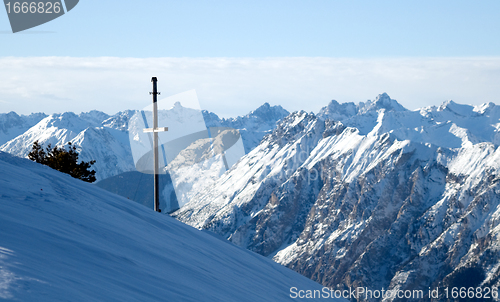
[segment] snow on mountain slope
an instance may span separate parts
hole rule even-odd
[[[0,146],[0,151],[8,152],[21,157],[26,157],[31,150],[34,142],[39,141],[42,146],[47,146],[48,144],[62,146],[70,142],[75,146],[80,154],[80,160],[87,161],[95,159],[96,163],[93,167],[96,171],[96,178],[100,180],[126,171],[130,171],[134,168],[128,140],[128,134],[122,130],[123,126],[114,124],[113,122],[122,118],[123,113],[119,113],[115,117],[110,117],[101,112],[95,111],[78,115],[68,112],[61,114],[54,114],[46,117],[21,135]],[[106,127],[101,124],[110,124],[115,127]]]
[[[14,112],[4,114],[0,114],[0,146],[10,140],[20,135],[36,124],[41,120],[47,116],[42,113],[33,113],[28,116],[22,115],[20,116]]]
[[[152,211],[138,204],[38,164],[0,152],[0,299],[17,301],[290,301],[291,287],[306,290],[322,290],[320,285],[261,256],[257,255],[183,224],[169,217]]]
[[[475,107],[446,102],[441,106],[412,111],[407,110],[383,93],[374,101],[357,105],[332,103],[317,115],[296,111],[284,119],[272,134],[265,137],[259,146],[243,158],[215,184],[174,214],[178,219],[198,228],[214,231],[236,244],[269,257],[326,286],[345,288],[363,286],[376,290],[384,289],[409,290],[440,286],[500,286],[500,181],[500,150],[497,143],[499,116],[497,107],[491,103]],[[383,301],[401,301],[392,297]]]

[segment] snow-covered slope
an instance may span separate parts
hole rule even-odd
[[[292,301],[290,287],[306,290],[322,290],[321,286],[294,272],[267,259],[183,224],[169,217],[152,211],[138,204],[38,164],[0,152],[0,299],[16,301],[249,301]]]
[[[339,104],[333,101],[317,115],[296,111],[284,119],[272,134],[265,137],[259,146],[244,157],[214,185],[174,214],[178,219],[199,228],[211,230],[239,245],[267,256],[325,285],[343,288],[365,286],[372,289],[422,289],[427,293],[428,287],[445,286],[500,286],[500,181],[500,151],[498,143],[499,108],[492,103],[474,107],[448,101],[439,106],[410,112],[384,93],[373,101],[357,104]]]
[[[95,185],[108,191],[117,194],[126,198],[137,202],[151,209],[154,209],[154,193],[153,174],[147,174],[135,171],[129,171],[105,179],[95,183]],[[176,193],[171,183],[171,179],[169,174],[159,174],[160,198],[160,209],[167,212],[179,208],[176,196]]]

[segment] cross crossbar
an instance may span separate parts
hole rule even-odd
[[[159,127],[157,128],[147,128],[143,129],[144,134],[145,133],[156,132],[164,132],[168,131],[168,127]]]

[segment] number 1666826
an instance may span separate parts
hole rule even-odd
[[[11,12],[17,14],[33,14],[37,13],[39,14],[44,13],[48,14],[53,13],[57,14],[61,12],[61,4],[58,0],[53,2],[8,2],[5,4],[7,9],[7,13],[10,14]]]

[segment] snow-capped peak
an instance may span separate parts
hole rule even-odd
[[[324,107],[319,111],[318,116],[321,119],[329,119],[343,121],[354,117],[360,115],[370,114],[371,112],[375,112],[381,109],[385,109],[385,111],[402,112],[409,111],[395,100],[390,98],[390,96],[386,93],[382,93],[377,96],[374,101],[369,100],[366,102],[361,102],[357,105],[351,102],[339,104],[336,100],[332,100],[326,107]]]
[[[388,94],[384,92],[384,93],[380,94],[376,97],[375,101],[368,101],[362,106],[360,102],[360,112],[363,113],[373,110],[385,109],[387,111],[407,111],[407,109],[405,108],[395,100],[390,98]]]
[[[79,117],[84,120],[89,121],[87,122],[97,125],[101,125],[99,124],[103,123],[101,122],[111,117],[109,115],[103,112],[95,110],[92,110],[88,112],[83,112],[79,114]]]
[[[474,111],[479,113],[480,114],[484,114],[491,111],[495,109],[496,105],[494,103],[490,102],[488,103],[484,103],[480,105],[474,107]]]
[[[470,105],[468,105],[458,104],[451,100],[448,100],[444,102],[438,107],[437,111],[447,111],[453,113],[457,115],[466,117],[471,116],[478,116],[477,112],[474,111],[474,107]]]
[[[71,129],[79,132],[93,125],[92,123],[79,117],[79,116],[72,112],[65,112],[61,114],[53,114],[45,118],[41,123],[46,127],[51,127],[60,128]]]
[[[255,110],[249,113],[247,116],[251,116],[260,117],[261,119],[270,120],[279,120],[285,116],[286,116],[290,113],[284,109],[280,106],[279,105],[275,106],[270,106],[270,104],[266,102]]]
[[[351,117],[357,114],[359,109],[357,105],[351,102],[339,104],[336,100],[332,100],[327,106],[322,108],[318,114],[318,118],[324,119],[328,118],[334,120],[343,120],[347,118]]]
[[[175,102],[172,108],[173,109],[178,109],[183,107],[181,103],[178,101],[176,102]]]
[[[206,111],[207,110],[202,111],[205,122],[208,127],[226,127],[238,129],[242,137],[245,150],[245,154],[249,152],[257,146],[265,135],[270,133],[276,126],[276,123],[289,115],[289,112],[280,106],[272,106],[267,102],[255,110],[245,115],[234,118],[219,118],[216,114]]]

